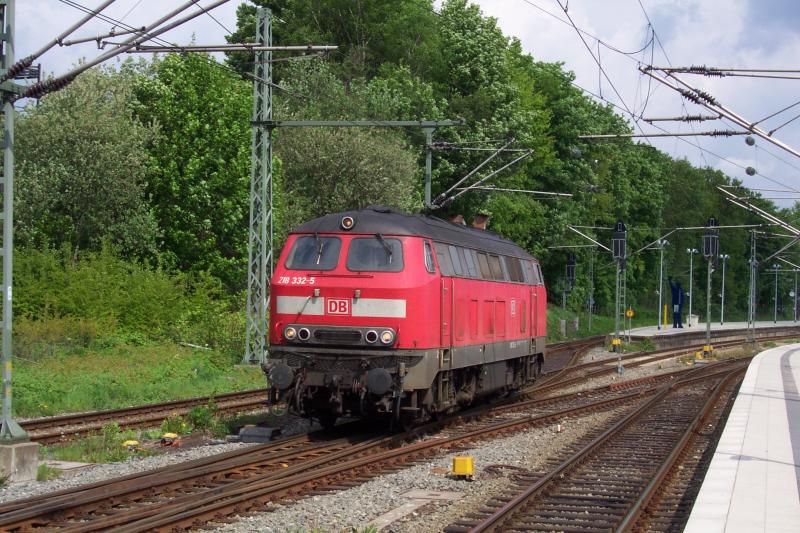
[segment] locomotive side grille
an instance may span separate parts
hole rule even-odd
[[[337,329],[316,329],[313,334],[315,340],[321,342],[343,344],[352,344],[359,343],[362,337],[361,332],[357,330]]]

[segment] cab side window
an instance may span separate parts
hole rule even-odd
[[[434,243],[434,247],[441,274],[445,276],[453,276],[454,272],[447,244],[437,243]]]
[[[426,240],[424,243],[424,257],[426,270],[430,273],[435,273],[435,269],[433,257],[433,254],[430,243]]]
[[[449,254],[455,275],[458,276],[463,276],[464,272],[458,250],[455,246],[448,245]]]

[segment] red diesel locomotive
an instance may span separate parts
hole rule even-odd
[[[291,411],[330,425],[342,414],[393,417],[404,422],[420,421],[469,404],[481,396],[512,391],[537,377],[544,359],[546,327],[546,294],[538,261],[517,245],[489,231],[453,223],[430,216],[403,214],[378,205],[361,210],[328,215],[309,221],[290,234],[271,281],[270,323],[270,363],[264,367],[270,383],[270,403],[287,403]]]

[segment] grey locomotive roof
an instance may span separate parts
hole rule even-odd
[[[341,223],[343,217],[351,216],[356,223],[350,232],[356,234],[371,234],[380,233],[384,235],[415,236],[425,237],[438,241],[489,252],[528,259],[534,259],[531,255],[512,241],[505,239],[490,231],[478,229],[450,222],[431,216],[398,212],[384,206],[370,206],[361,210],[349,211],[326,215],[309,221],[296,228],[292,233],[310,234],[319,233],[342,233]]]

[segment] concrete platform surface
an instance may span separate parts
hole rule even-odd
[[[705,332],[706,325],[705,322],[701,322],[696,326],[688,327],[685,323],[683,328],[673,328],[671,324],[659,330],[657,326],[650,326],[634,328],[630,330],[632,336],[654,336],[671,335],[701,332]],[[743,330],[748,328],[747,322],[727,322],[721,326],[718,321],[711,323],[711,331]],[[756,329],[780,327],[790,327],[794,326],[798,328],[798,335],[800,335],[800,321],[796,322],[792,321],[777,321],[777,323],[770,321],[763,321],[761,322],[756,322]]]
[[[751,362],[717,447],[684,531],[690,533],[800,532],[800,393],[800,344],[792,344],[767,350],[757,355]]]

